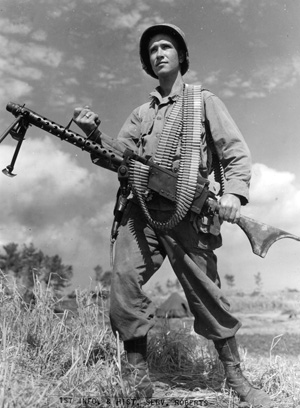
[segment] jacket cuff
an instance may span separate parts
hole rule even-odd
[[[240,180],[234,179],[230,180],[227,180],[226,184],[225,185],[224,194],[233,194],[239,197],[242,205],[246,205],[249,201],[249,187],[248,183],[245,182]]]

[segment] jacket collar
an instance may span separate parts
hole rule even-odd
[[[154,103],[156,103],[155,102],[159,104],[163,102],[172,102],[177,100],[182,93],[185,84],[183,83],[179,90],[177,92],[173,92],[173,93],[164,98],[162,96],[160,92],[160,88],[159,86],[154,89],[150,94],[149,97],[151,102]]]

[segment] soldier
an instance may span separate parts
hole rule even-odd
[[[150,95],[150,101],[135,109],[125,122],[116,140],[111,139],[97,129],[92,136],[105,147],[122,151],[127,148],[177,173],[176,202],[149,191],[144,181],[146,171],[141,165],[132,169],[131,185],[133,193],[127,204],[118,233],[116,244],[111,291],[110,319],[114,333],[118,332],[123,341],[129,363],[135,368],[136,374],[133,381],[140,396],[152,397],[153,391],[147,363],[147,334],[154,324],[155,311],[152,303],[143,290],[143,286],[160,267],[166,256],[183,288],[191,310],[195,318],[194,326],[195,332],[213,341],[225,371],[227,385],[235,391],[241,400],[256,406],[271,407],[271,399],[264,391],[254,388],[244,376],[241,370],[239,353],[235,335],[241,324],[230,312],[230,306],[221,289],[214,250],[222,245],[217,221],[235,223],[239,218],[241,205],[248,203],[248,193],[251,174],[251,160],[249,150],[239,130],[221,100],[211,92],[198,86],[187,85],[182,78],[189,68],[189,54],[184,34],[179,28],[171,24],[160,24],[149,27],[142,35],[140,41],[140,55],[143,68],[147,74],[159,80],[159,85]],[[218,157],[224,177],[220,179],[222,189],[219,204],[219,219],[209,217],[191,211],[198,176],[207,177],[212,172],[214,157]],[[99,119],[97,114],[86,107],[75,109],[74,120],[88,136],[94,129]]]

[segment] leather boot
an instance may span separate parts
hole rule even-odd
[[[127,354],[127,359],[131,369],[127,380],[129,384],[135,388],[137,398],[151,398],[154,392],[149,373],[147,361],[147,336],[135,339],[134,339],[135,340],[124,341],[124,348]]]
[[[219,355],[219,357],[224,367],[226,379],[226,385],[237,393],[241,401],[249,403],[254,407],[269,408],[273,406],[270,397],[262,390],[254,388],[251,384],[245,377],[242,372],[240,365],[240,358],[235,337],[231,337],[218,341],[214,341],[215,347]]]

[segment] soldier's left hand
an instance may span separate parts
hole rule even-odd
[[[240,216],[241,202],[238,196],[237,196],[233,194],[225,194],[220,198],[219,203],[219,216],[221,221],[226,221],[230,223],[235,223],[239,220]]]

